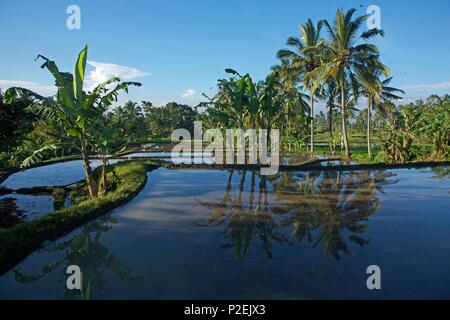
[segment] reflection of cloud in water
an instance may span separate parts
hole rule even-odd
[[[30,188],[38,186],[62,186],[77,182],[83,179],[85,175],[81,160],[74,160],[72,161],[68,161],[32,168],[12,174],[2,184],[3,187],[14,189],[25,188]],[[93,170],[101,164],[101,160],[90,160]],[[111,164],[121,160],[109,160]]]
[[[160,232],[165,229],[168,232],[197,233],[197,230],[190,228],[186,228],[186,223],[190,224],[194,222],[205,218],[209,213],[198,204],[193,202],[192,197],[173,196],[169,199],[163,198],[158,198],[146,199],[138,203],[140,204],[127,208],[126,214],[121,221],[120,228],[127,225],[134,226],[138,223],[140,228],[136,228],[136,232]]]

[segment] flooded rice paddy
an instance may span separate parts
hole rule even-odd
[[[353,299],[416,298],[450,298],[450,189],[449,166],[429,169],[374,170],[366,171],[283,172],[271,177],[260,176],[258,171],[234,170],[181,170],[161,168],[148,173],[147,185],[131,202],[93,221],[36,251],[13,269],[0,277],[0,298],[18,298],[87,299],[120,298],[256,299],[349,298]],[[68,291],[65,285],[65,269],[72,264],[79,265],[83,273],[84,291]],[[370,291],[366,285],[367,275],[366,270],[369,265],[379,265],[382,273],[382,290]]]

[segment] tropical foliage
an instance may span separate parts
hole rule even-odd
[[[424,101],[420,100],[406,105],[399,103],[404,92],[392,85],[394,79],[383,62],[380,50],[371,40],[375,37],[384,36],[384,30],[364,30],[367,15],[357,16],[355,8],[348,11],[339,9],[332,20],[308,21],[300,25],[299,36],[288,37],[285,48],[276,52],[280,62],[272,67],[263,80],[254,79],[249,73],[241,73],[230,68],[225,70],[227,76],[217,81],[216,92],[195,106],[171,102],[159,107],[149,101],[135,102],[129,101],[121,105],[112,106],[121,90],[127,92],[130,86],[140,86],[135,82],[122,82],[115,77],[93,88],[84,88],[87,46],[80,52],[73,73],[61,72],[53,61],[41,55],[37,57],[44,62],[42,67],[50,72],[55,79],[57,94],[53,97],[44,97],[24,88],[10,88],[4,94],[0,93],[0,169],[20,165],[27,166],[46,159],[78,154],[83,158],[87,180],[92,196],[98,194],[99,184],[92,176],[88,157],[97,156],[107,166],[108,156],[130,147],[153,141],[169,140],[172,130],[183,128],[192,132],[194,120],[201,120],[204,128],[251,128],[280,129],[281,149],[288,151],[307,151],[324,154],[339,155],[348,160],[401,162],[449,158],[449,95],[440,96],[434,95]],[[100,182],[100,191],[107,192],[106,182]],[[324,108],[317,113],[319,104]]]
[[[393,174],[382,171],[348,172],[327,171],[323,172],[314,171],[302,173],[283,172],[271,177],[259,176],[257,171],[246,171],[238,172],[231,170],[228,174],[227,182],[223,195],[216,199],[199,200],[200,204],[211,212],[206,221],[196,223],[199,227],[220,228],[223,238],[222,249],[231,251],[238,261],[244,261],[252,246],[256,247],[256,242],[268,258],[272,257],[274,245],[290,246],[294,243],[304,243],[313,248],[321,248],[324,255],[340,259],[342,254],[352,255],[352,246],[366,246],[371,240],[363,235],[368,229],[367,221],[369,217],[377,213],[381,207],[377,192],[383,192],[383,186],[397,183]]]
[[[73,73],[59,71],[55,62],[39,54],[37,59],[45,60],[41,67],[48,70],[54,78],[57,89],[56,97],[44,97],[25,88],[15,87],[9,88],[5,93],[6,104],[11,104],[16,100],[25,97],[33,97],[33,102],[30,106],[31,111],[52,122],[62,131],[61,139],[58,143],[47,144],[34,151],[31,155],[23,161],[22,165],[27,166],[41,160],[45,151],[68,147],[75,148],[81,155],[86,175],[86,183],[92,198],[97,196],[98,190],[89,161],[89,147],[104,143],[96,138],[96,125],[109,106],[116,100],[119,92],[123,90],[127,92],[130,85],[141,86],[136,82],[121,82],[119,78],[115,77],[104,82],[87,92],[83,90],[88,47],[86,45],[78,56]]]

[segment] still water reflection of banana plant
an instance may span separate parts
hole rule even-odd
[[[50,264],[43,266],[41,272],[37,275],[28,275],[19,268],[14,270],[14,276],[16,281],[25,284],[34,282],[44,277],[55,270],[60,270],[61,276],[58,281],[65,288],[64,299],[75,299],[80,298],[88,300],[93,298],[93,292],[106,292],[106,283],[103,277],[103,273],[108,270],[114,273],[123,281],[129,281],[139,279],[123,267],[121,261],[114,255],[109,253],[107,247],[100,242],[101,235],[110,230],[117,221],[108,214],[92,222],[85,225],[80,233],[69,240],[54,243],[41,250],[51,254],[63,255],[61,258],[55,260]],[[78,265],[82,271],[82,290],[68,290],[66,286],[66,280],[67,276],[65,272],[70,265]]]
[[[235,171],[229,171],[224,196],[215,201],[197,200],[200,204],[210,210],[210,217],[198,226],[218,226],[223,228],[224,241],[221,248],[232,250],[239,262],[244,260],[253,241],[258,241],[262,249],[269,258],[272,256],[273,244],[289,245],[306,242],[313,248],[321,247],[324,255],[339,259],[341,253],[351,255],[350,243],[360,246],[367,245],[370,241],[362,236],[368,227],[367,222],[369,217],[378,212],[381,205],[376,193],[383,192],[383,186],[396,183],[396,180],[390,179],[394,174],[382,171],[344,172],[324,171],[298,173],[290,172],[283,172],[271,177],[259,176],[257,171],[241,171],[237,189],[234,193],[232,179]],[[249,186],[244,183],[250,173]]]

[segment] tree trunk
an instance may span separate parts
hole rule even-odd
[[[81,145],[82,159],[86,177],[86,183],[91,197],[97,197],[98,195],[97,185],[96,184],[93,176],[93,172],[91,167],[89,161],[86,149],[85,150],[84,142],[82,142]]]
[[[108,190],[107,181],[107,172],[106,170],[107,162],[105,157],[102,157],[102,193],[105,194],[106,194]]]
[[[232,169],[229,174],[228,181],[227,180],[227,185],[226,190],[228,194],[232,189],[232,177],[234,172]]]
[[[372,157],[371,150],[371,98],[369,95],[368,100],[367,119],[367,141],[368,155],[370,159]]]
[[[330,144],[330,152],[331,150],[333,157],[335,154],[334,144],[333,129],[333,103],[331,102],[329,102],[329,126]]]
[[[239,187],[238,199],[239,203],[242,203],[242,194],[244,190],[245,183],[245,179],[247,171],[246,170],[242,170],[241,173],[241,178],[240,182]]]
[[[314,96],[311,94],[310,98],[311,108],[311,144],[310,149],[312,154],[314,151]]]
[[[345,153],[346,160],[350,160],[351,158],[350,150],[348,140],[347,130],[346,117],[347,117],[346,113],[346,109],[344,92],[345,92],[343,84],[341,82],[341,96],[342,122],[343,137],[344,141]]]
[[[254,210],[254,194],[256,178],[255,170],[252,170],[251,173],[251,184],[249,198],[249,202],[250,210]],[[256,211],[255,212],[256,214]]]

